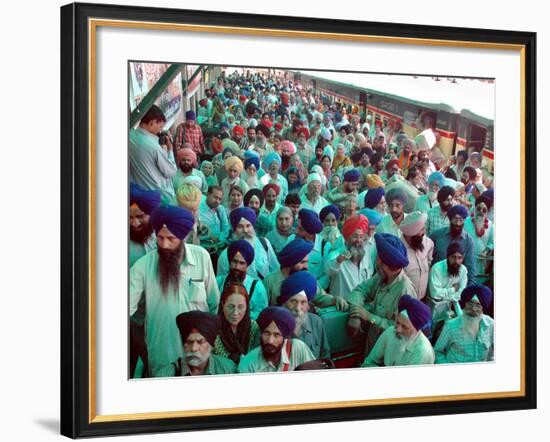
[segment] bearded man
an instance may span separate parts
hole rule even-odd
[[[176,194],[177,191],[185,181],[184,181],[186,177],[193,176],[199,177],[201,181],[199,188],[201,192],[206,193],[208,189],[208,184],[203,172],[197,169],[197,154],[191,149],[191,145],[189,143],[185,143],[182,149],[177,152],[176,158],[177,164],[179,168],[172,180]]]
[[[475,265],[476,277],[480,283],[486,282],[490,277],[490,273],[494,244],[493,224],[488,216],[492,206],[492,201],[487,195],[480,195],[475,201],[473,215],[467,218],[464,224],[464,229],[471,237],[474,243]]]
[[[448,226],[450,222],[447,214],[450,208],[453,207],[454,202],[455,190],[449,186],[442,186],[437,194],[437,199],[438,205],[435,205],[427,211],[428,217],[426,227],[426,234],[429,235],[436,230],[443,227]]]
[[[419,365],[434,364],[435,356],[431,343],[422,330],[429,329],[431,322],[431,313],[428,306],[409,295],[405,294],[399,299],[398,310],[394,325],[386,329],[380,336],[375,345],[364,361],[362,367]]]
[[[277,299],[278,304],[288,309],[293,315],[296,325],[293,333],[293,337],[300,339],[308,346],[316,359],[327,358],[331,356],[330,348],[323,321],[319,316],[309,312],[310,304],[317,292],[317,285],[315,277],[310,273],[305,270],[294,273],[284,280],[281,286],[280,295]]]
[[[484,313],[489,310],[493,295],[491,290],[487,286],[475,284],[467,287],[461,292],[460,305],[463,310],[461,315],[445,323],[442,331],[434,347],[436,358],[436,363],[456,363],[492,361],[494,356],[494,322],[492,318]]]
[[[319,174],[313,172],[308,175],[306,186],[306,191],[305,195],[302,199],[301,209],[302,208],[313,210],[318,213],[326,206],[330,204],[325,198],[321,196],[322,180]]]
[[[130,290],[129,317],[136,313],[141,296],[145,296],[145,340],[147,345],[150,375],[159,376],[162,369],[183,355],[181,342],[175,320],[178,313],[194,310],[217,312],[220,296],[210,258],[206,250],[198,246],[184,243],[186,238],[193,228],[194,218],[190,211],[176,206],[159,206],[151,215],[151,223],[156,234],[158,247],[138,260],[130,270],[129,280]]]
[[[389,213],[385,215],[381,222],[376,229],[376,233],[385,233],[394,235],[401,239],[404,233],[398,228],[405,218],[404,207],[407,200],[407,195],[401,188],[393,188],[384,195],[388,206]]]
[[[291,371],[298,366],[315,358],[311,351],[304,342],[299,339],[293,339],[292,335],[296,326],[294,318],[288,309],[276,306],[272,306],[263,310],[257,320],[261,332],[260,339],[260,345],[241,358],[238,368],[239,373],[247,373]]]

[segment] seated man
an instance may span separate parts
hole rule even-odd
[[[484,285],[471,285],[462,291],[460,306],[463,310],[463,314],[445,323],[442,331],[434,347],[436,358],[436,363],[456,363],[492,361],[494,348],[494,320],[483,312],[489,309],[492,299],[492,291]]]
[[[254,260],[255,252],[251,244],[245,240],[237,240],[230,244],[227,251],[230,267],[229,275],[219,275],[216,279],[221,294],[227,281],[234,283],[236,278],[246,289],[250,300],[249,305],[251,319],[255,320],[263,309],[268,306],[268,299],[265,287],[259,279],[251,277],[248,273],[248,268]]]
[[[315,277],[310,273],[306,271],[299,271],[290,276],[282,283],[278,304],[288,309],[292,314],[296,323],[293,336],[304,341],[312,352],[316,359],[325,358],[330,358],[331,354],[325,329],[322,319],[318,316],[309,312],[309,303],[315,296],[317,292],[317,283]]]
[[[395,325],[388,328],[384,331],[363,363],[361,367],[416,365],[433,364],[435,360],[434,351],[430,342],[423,331],[431,325],[431,313],[429,307],[420,301],[408,295],[404,295],[399,300],[398,313],[395,320]]]
[[[229,359],[211,353],[216,338],[219,334],[221,329],[221,322],[218,315],[210,313],[198,311],[190,311],[177,316],[176,322],[180,335],[183,346],[183,357],[179,358],[174,362],[163,369],[157,376],[186,376],[228,374],[236,373],[237,368],[234,362]]]
[[[264,309],[258,318],[257,323],[260,328],[260,345],[241,358],[238,368],[239,373],[291,371],[298,366],[315,358],[311,351],[303,341],[291,338],[296,325],[292,315],[286,308],[273,306]]]

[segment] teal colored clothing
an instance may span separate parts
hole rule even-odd
[[[211,354],[207,366],[203,375],[220,375],[237,373],[237,366],[232,360],[215,354]],[[189,376],[190,376],[189,369],[187,365],[182,357],[159,371],[157,377]]]
[[[360,284],[352,291],[349,298],[349,302],[354,305],[364,305],[367,311],[373,314],[372,319],[375,323],[369,323],[367,335],[366,350],[366,355],[371,351],[382,332],[393,325],[395,318],[398,313],[398,303],[401,296],[407,294],[417,299],[417,293],[412,283],[404,271],[403,269],[390,284],[386,284],[383,279],[379,274]]]
[[[288,364],[288,371],[292,371],[298,366],[304,363],[315,359],[314,355],[305,343],[298,339],[292,339],[292,345],[290,355],[286,352],[287,340],[284,339],[281,354],[281,358],[278,364],[276,365],[264,359],[260,345],[241,358],[238,368],[239,373],[275,372],[283,371],[284,364]]]
[[[280,234],[276,227],[267,233],[265,237],[272,245],[276,253],[280,253],[280,252],[288,242],[290,235],[285,236]]]
[[[435,358],[434,351],[430,342],[425,335],[421,332],[409,343],[403,351],[400,350],[404,341],[396,336],[395,327],[391,326],[382,333],[371,351],[365,359],[361,366],[364,367],[421,365],[434,364]]]
[[[325,358],[331,358],[331,352],[323,321],[319,316],[311,313],[306,313],[306,318],[301,328],[301,332],[300,336],[294,336],[294,337],[303,341],[312,352],[316,359]]]
[[[480,237],[477,233],[475,225],[472,219],[469,216],[464,223],[464,230],[470,235],[473,240],[474,245],[475,265],[476,278],[478,279],[478,283],[485,283],[487,279],[486,274],[486,266],[491,262],[484,256],[483,252],[487,250],[494,250],[494,232],[493,223],[488,219],[488,226]]]
[[[129,269],[134,265],[136,261],[147,253],[157,248],[157,244],[156,237],[155,233],[153,232],[143,245],[130,239],[129,244]]]
[[[190,175],[195,176],[200,178],[202,183],[200,191],[204,194],[208,191],[208,186],[206,178],[203,173],[203,172],[197,169],[193,169]],[[178,170],[172,180],[175,193],[183,185],[185,180],[186,176],[184,176],[181,170]]]
[[[458,363],[475,362],[492,361],[494,354],[494,322],[492,318],[486,315],[482,315],[477,335],[473,336],[466,332],[464,328],[463,316],[461,315],[446,322],[440,335],[434,347],[436,358],[436,363]]]
[[[131,129],[129,136],[129,180],[149,190],[158,190],[161,192],[162,202],[166,204],[176,204],[175,194],[172,179],[178,170],[172,149],[168,152],[159,145],[158,137],[139,127],[136,129]]]
[[[276,219],[277,213],[282,206],[276,202],[274,207],[271,212],[266,209],[265,205],[262,206],[259,211],[255,228],[256,232],[258,236],[265,237],[267,233],[274,230],[276,225]]]

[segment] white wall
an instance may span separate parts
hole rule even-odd
[[[0,227],[5,237],[1,277],[2,318],[0,322],[2,349],[1,401],[4,419],[0,431],[3,440],[52,440],[58,436],[59,384],[59,141],[59,12],[60,0],[7,2],[2,7],[2,58],[0,78],[3,105],[0,110],[4,139],[0,169],[2,196]],[[543,80],[548,78],[548,55],[550,39],[541,3],[530,0],[508,6],[497,3],[464,0],[458,4],[430,3],[427,10],[422,9],[421,3],[401,0],[386,2],[313,3],[282,0],[271,2],[250,1],[232,2],[217,0],[202,3],[162,0],[156,2],[121,0],[128,4],[163,7],[173,7],[333,18],[538,31],[539,171],[539,226],[549,214],[543,202],[545,184],[542,175],[545,151],[543,144],[543,123],[549,118],[544,105],[550,98]],[[548,351],[544,351],[549,325],[539,320],[539,410],[530,411],[359,422],[194,433],[183,437],[193,441],[294,440],[299,436],[312,440],[328,440],[338,437],[413,441],[445,436],[445,441],[480,440],[505,440],[522,438],[548,426],[548,383],[544,375],[548,365]],[[549,306],[542,281],[545,232],[539,228],[539,319]],[[154,440],[181,440],[182,434],[157,435]]]

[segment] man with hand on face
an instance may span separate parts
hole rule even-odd
[[[254,278],[247,274],[248,268],[254,260],[255,256],[255,251],[251,244],[245,240],[238,240],[231,243],[227,249],[227,253],[230,269],[228,274],[224,275],[218,275],[216,279],[221,294],[226,284],[238,282],[244,286],[248,294],[250,315],[251,319],[255,320],[261,311],[268,306],[268,298],[264,284],[259,279]]]
[[[428,306],[409,295],[405,294],[399,299],[398,310],[394,325],[389,327],[382,333],[371,351],[364,361],[361,367],[386,366],[400,366],[434,364],[435,358],[434,351],[430,342],[422,330],[429,328],[431,324],[431,313]]]
[[[261,331],[260,340],[260,345],[241,358],[238,368],[239,373],[277,372],[282,371],[291,371],[301,364],[316,359],[311,351],[303,341],[291,338],[296,326],[293,315],[285,307],[272,306],[263,310],[256,321]]]
[[[425,226],[427,214],[417,211],[408,215],[400,225],[399,228],[403,234],[403,242],[407,250],[409,264],[404,270],[407,275],[415,287],[419,299],[423,299],[426,294],[428,283],[430,268],[433,258],[434,244],[432,240],[425,235]]]
[[[264,238],[259,238],[256,234],[255,230],[256,220],[256,214],[251,208],[245,207],[240,207],[232,211],[230,215],[230,222],[233,229],[233,240],[243,239],[249,242],[253,247],[255,251],[255,259],[248,267],[247,274],[254,278],[263,280],[268,273],[276,270],[279,266],[276,255],[270,242]],[[220,255],[218,262],[218,275],[225,275],[229,273],[230,266],[228,258],[228,252],[226,248]]]
[[[444,187],[445,183],[445,177],[442,172],[437,171],[430,174],[427,181],[429,190],[427,194],[419,196],[416,202],[414,210],[419,211],[426,213],[432,208],[438,206],[437,196],[440,189]]]
[[[436,262],[446,259],[448,248],[451,242],[456,242],[460,244],[462,248],[464,257],[464,264],[467,270],[468,285],[473,285],[476,281],[475,254],[475,249],[473,240],[469,234],[463,229],[465,220],[468,215],[467,208],[461,205],[457,205],[452,207],[448,212],[448,216],[450,220],[450,226],[441,228],[432,233],[430,237],[434,243],[434,261]]]
[[[214,314],[200,311],[191,311],[177,315],[176,322],[180,336],[183,349],[183,356],[173,362],[162,370],[159,376],[188,376],[207,375],[232,374],[237,372],[237,367],[235,363],[229,359],[212,353],[212,348],[216,338],[220,334],[221,328],[221,322],[219,316]]]
[[[407,196],[403,190],[398,188],[393,188],[385,194],[385,197],[388,207],[389,214],[385,215],[381,222],[376,229],[376,233],[385,233],[393,235],[401,239],[403,238],[403,232],[398,228],[405,218],[404,207],[406,203]]]
[[[404,270],[408,263],[407,251],[401,240],[392,234],[376,233],[375,238],[378,256],[377,261],[378,274],[357,286],[350,295],[351,313],[348,323],[349,330],[353,336],[361,329],[365,330],[368,325],[366,348],[366,355],[370,352],[379,336],[384,330],[391,326],[397,313],[398,302],[401,295],[408,294],[417,297],[416,290]]]
[[[429,295],[428,300],[433,312],[433,318],[434,330],[440,321],[445,321],[454,316],[452,309],[452,304],[459,301],[462,292],[467,284],[467,269],[463,264],[464,256],[464,252],[461,244],[452,241],[447,248],[447,259],[435,263],[430,271],[429,282]]]
[[[460,305],[463,310],[461,315],[445,323],[442,331],[434,347],[436,358],[436,363],[456,363],[492,361],[494,356],[494,322],[492,318],[484,313],[489,310],[493,295],[490,289],[483,285],[472,285],[465,288],[462,292],[460,300]]]
[[[345,201],[348,196],[353,194],[357,195],[358,191],[359,183],[360,178],[361,180],[361,174],[357,169],[348,170],[344,175],[343,183],[326,194],[326,199],[329,203],[337,205],[341,211],[344,209],[344,205]]]
[[[151,222],[157,238],[158,249],[150,252],[138,260],[130,270],[129,282],[130,288],[129,317],[136,313],[141,297],[145,296],[145,325],[150,374],[158,377],[160,370],[182,356],[182,348],[175,320],[179,313],[194,310],[217,312],[220,296],[210,257],[202,247],[184,243],[186,238],[193,228],[194,218],[190,211],[176,206],[159,206],[151,215]]]
[[[294,273],[284,280],[281,286],[280,295],[277,299],[278,304],[288,309],[293,315],[296,325],[293,333],[293,337],[300,339],[308,346],[316,359],[325,358],[330,358],[331,354],[325,329],[322,319],[318,316],[309,312],[309,303],[316,296],[317,290],[317,285],[315,277],[310,273],[305,270]]]

